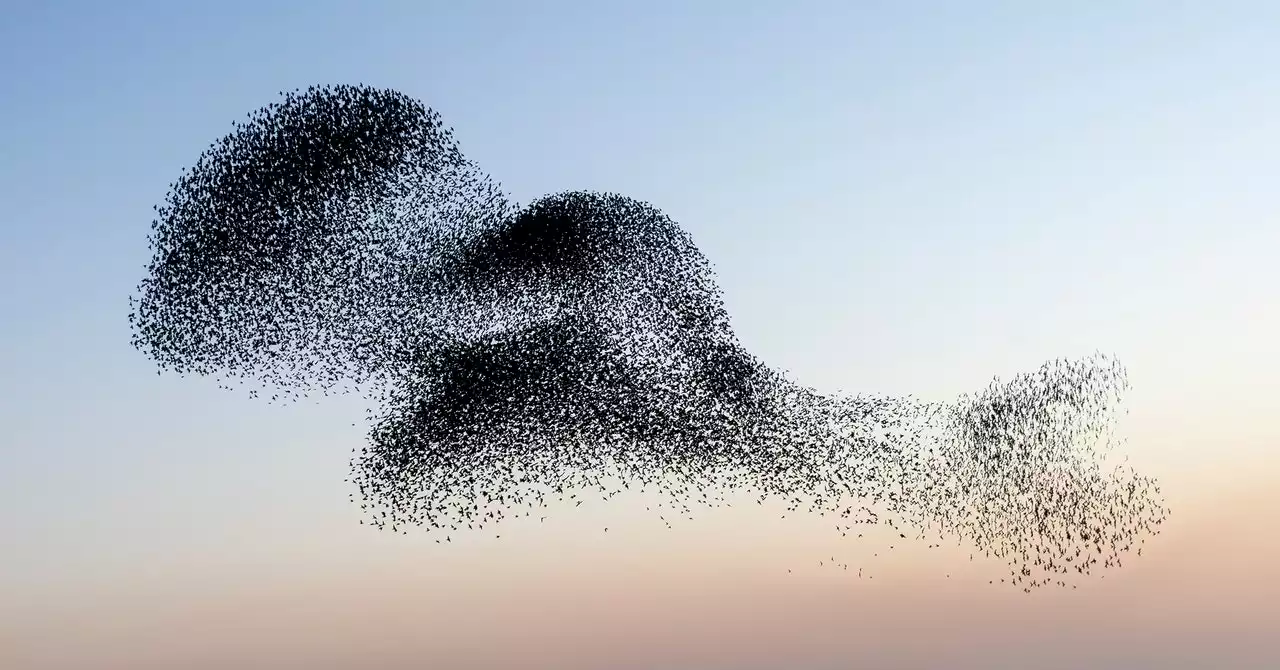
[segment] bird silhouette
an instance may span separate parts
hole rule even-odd
[[[868,515],[836,529],[845,536],[855,523],[907,524],[964,537],[984,553],[1009,562],[1015,582],[1028,588],[1059,580],[1069,562],[1082,575],[1100,562],[1108,567],[1168,517],[1156,482],[1131,470],[1101,468],[1116,410],[1127,381],[1123,367],[1107,356],[1056,362],[951,402],[821,393],[760,362],[736,339],[709,261],[680,226],[652,205],[614,193],[564,191],[519,206],[464,154],[438,114],[402,92],[345,84],[293,91],[234,126],[173,183],[153,222],[151,262],[131,304],[133,343],[161,369],[272,388],[271,401],[358,390],[372,400],[368,443],[351,459],[352,481],[372,525],[401,531],[411,525],[449,533],[482,528],[558,500],[583,504],[576,492],[596,488],[606,500],[625,490],[659,490],[687,518],[695,505],[723,506],[735,490],[786,502],[786,511],[849,516],[856,500]]]

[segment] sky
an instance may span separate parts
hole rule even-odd
[[[1280,553],[1272,516],[1280,506],[1280,355],[1280,192],[1273,183],[1280,170],[1280,5],[1269,2],[707,2],[129,2],[8,2],[0,26],[0,530],[0,666],[9,669],[291,668],[824,669],[871,668],[1263,668],[1274,662]],[[966,560],[967,549],[857,544],[829,531],[829,522],[754,506],[708,511],[669,530],[644,510],[641,496],[553,511],[546,524],[511,522],[501,533],[437,545],[424,533],[393,535],[362,526],[344,481],[350,455],[364,442],[364,403],[349,397],[280,406],[219,389],[215,380],[161,375],[129,344],[128,299],[145,272],[152,207],[200,152],[282,91],[343,82],[397,88],[441,112],[465,150],[519,202],[570,188],[616,191],[655,204],[686,228],[714,266],[739,339],[762,360],[823,391],[952,398],[1057,358],[1112,353],[1127,365],[1132,385],[1121,430],[1131,465],[1161,481],[1173,515],[1142,556],[1076,590],[1025,593],[986,584],[1002,567]],[[827,555],[867,568],[870,579],[816,566]]]

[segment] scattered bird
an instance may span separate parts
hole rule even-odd
[[[1010,565],[1011,580],[1029,590],[1111,565],[1168,517],[1156,482],[1129,469],[1101,468],[1126,376],[1118,362],[1106,356],[1046,363],[1042,368],[946,403],[868,395],[823,395],[754,358],[734,335],[710,264],[679,225],[652,205],[614,193],[565,191],[519,205],[465,155],[437,112],[399,91],[344,84],[293,91],[234,126],[173,183],[153,222],[151,262],[131,304],[132,343],[163,370],[269,387],[272,402],[360,389],[373,403],[367,444],[351,458],[352,482],[372,526],[452,532],[475,530],[556,502],[583,503],[577,492],[595,488],[605,500],[626,489],[660,490],[686,518],[694,505],[723,506],[734,490],[786,502],[788,511],[852,518],[852,500],[868,514],[836,529],[844,536],[856,523],[949,534]]]

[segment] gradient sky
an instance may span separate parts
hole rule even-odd
[[[878,668],[1262,668],[1277,659],[1280,448],[1280,188],[1280,2],[854,2],[126,2],[7,2],[0,23],[0,641],[0,668],[296,668],[819,669]],[[555,512],[545,525],[510,523],[501,537],[462,538],[443,548],[421,535],[395,536],[361,526],[343,481],[350,452],[363,443],[363,403],[353,398],[276,407],[217,389],[215,380],[161,376],[129,344],[127,298],[143,275],[152,206],[205,147],[281,91],[321,83],[362,83],[400,89],[440,111],[465,149],[519,201],[565,189],[613,189],[658,205],[686,227],[716,267],[739,337],[762,359],[823,390],[952,397],[1058,357],[1113,352],[1128,365],[1133,387],[1123,428],[1132,465],[1161,479],[1175,515],[1139,559],[1072,592],[1011,593],[985,583],[1001,566],[969,563],[960,550],[895,549],[841,541],[824,519],[779,519],[773,508],[715,510],[667,531],[635,499]],[[874,581],[815,566],[829,554],[867,567]]]

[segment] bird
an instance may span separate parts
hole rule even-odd
[[[209,146],[172,185],[152,222],[151,261],[130,305],[131,343],[161,371],[217,377],[230,385],[258,383],[271,402],[361,390],[371,402],[367,439],[347,464],[369,526],[396,531],[473,532],[556,500],[583,504],[576,492],[596,489],[606,501],[622,491],[657,487],[689,518],[695,506],[722,506],[735,489],[786,502],[788,514],[850,515],[851,501],[864,501],[865,524],[885,524],[906,540],[905,528],[940,528],[1008,564],[1021,583],[1038,584],[1085,548],[1102,558],[1073,564],[1082,576],[1096,564],[1119,567],[1126,548],[1157,532],[1169,514],[1156,480],[1132,470],[1097,468],[1128,382],[1124,367],[1107,355],[1051,362],[948,402],[866,394],[822,393],[752,355],[735,333],[711,264],[685,229],[655,205],[613,192],[563,190],[520,204],[466,155],[440,114],[400,90],[344,84],[285,91]]]

